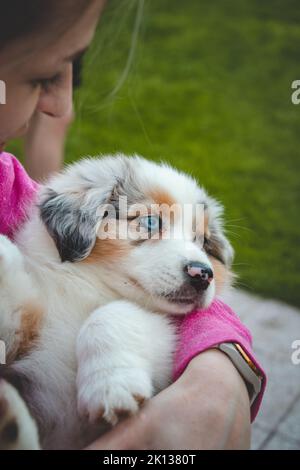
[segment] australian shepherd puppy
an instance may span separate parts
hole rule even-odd
[[[191,177],[164,164],[157,164],[136,156],[128,157],[118,155],[79,161],[40,188],[39,202],[13,243],[4,236],[0,236],[0,339],[6,343],[7,364],[4,370],[21,384],[23,400],[14,388],[5,380],[0,380],[0,448],[81,448],[117,422],[119,415],[136,413],[142,403],[167,386],[171,379],[173,354],[176,346],[176,331],[174,315],[184,315],[196,308],[207,308],[221,288],[230,282],[233,251],[223,231],[222,207],[213,199]]]

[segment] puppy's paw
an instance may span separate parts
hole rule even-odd
[[[94,422],[102,418],[112,425],[116,425],[119,419],[135,414],[143,403],[153,395],[153,389],[151,379],[148,373],[139,368],[116,368],[109,370],[98,370],[91,373],[89,377],[82,382],[78,379],[78,411],[81,416],[87,416],[90,422]]]
[[[35,424],[29,413],[25,404],[14,387],[2,379],[0,379],[0,450],[39,450],[39,442],[37,429]]]
[[[23,262],[23,257],[17,246],[12,243],[6,236],[0,235],[0,279],[5,277],[11,272],[15,271],[22,266]]]

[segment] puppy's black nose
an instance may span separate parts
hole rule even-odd
[[[188,276],[191,284],[197,291],[206,290],[213,279],[213,272],[211,268],[207,265],[203,263],[197,262],[189,262],[184,269]]]

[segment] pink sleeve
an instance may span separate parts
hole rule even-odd
[[[0,155],[0,233],[12,238],[17,228],[25,221],[27,212],[30,206],[34,201],[38,186],[27,174],[25,170],[14,156],[3,151]]]
[[[209,308],[193,312],[182,318],[178,319],[179,339],[175,360],[173,375],[175,381],[183,372],[189,363],[196,355],[221,343],[226,342],[231,342],[238,343],[250,358],[261,374],[263,378],[261,391],[251,408],[251,421],[255,419],[262,400],[266,384],[266,377],[265,373],[255,358],[252,349],[252,339],[250,333],[231,309],[220,300],[215,300]]]

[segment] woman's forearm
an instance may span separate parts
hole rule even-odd
[[[185,449],[247,449],[250,445],[250,407],[248,393],[243,380],[229,359],[222,352],[215,350],[208,350],[195,357],[178,380],[147,403],[137,415],[122,422],[114,429],[92,444],[88,449],[168,449],[172,450]]]

